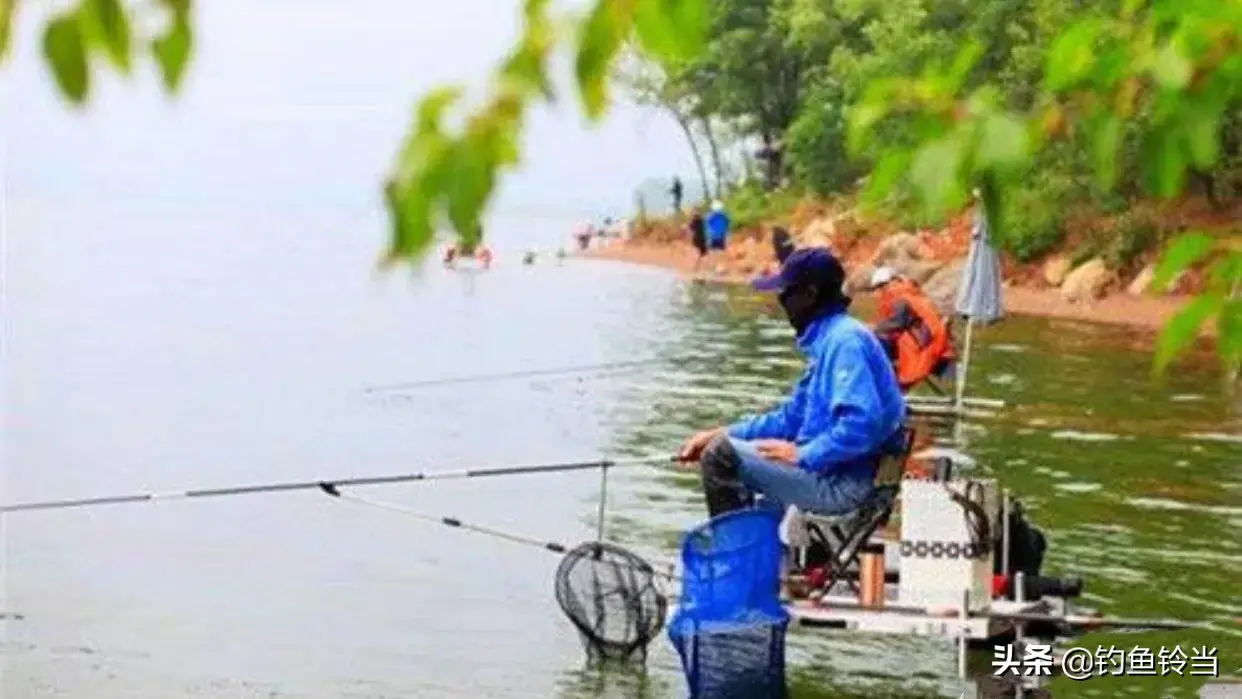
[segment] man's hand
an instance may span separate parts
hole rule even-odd
[[[792,442],[781,440],[769,440],[755,441],[756,451],[765,458],[789,466],[797,466],[798,461],[797,446]]]
[[[725,428],[722,427],[698,432],[693,435],[686,441],[678,455],[678,460],[684,464],[688,464],[696,462],[700,460],[703,451],[713,438],[724,433]]]

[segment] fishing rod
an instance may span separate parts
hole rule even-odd
[[[608,371],[612,370],[637,368],[662,362],[678,362],[679,358],[649,358],[638,360],[620,361],[589,365],[585,365],[484,374],[459,376],[371,386],[364,389],[366,393],[372,393],[449,385],[514,379]]]
[[[111,496],[19,503],[0,506],[0,514],[23,511],[48,510],[186,499],[311,490],[336,490],[349,487],[395,484],[409,482],[492,477],[601,469],[605,471],[615,467],[675,463],[677,457],[666,455],[634,458],[611,460],[607,459],[577,462],[424,472],[392,475],[280,482],[158,493],[139,493]]]

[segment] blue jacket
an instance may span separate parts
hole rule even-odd
[[[891,363],[873,333],[864,325],[843,311],[816,320],[798,337],[797,344],[809,361],[790,398],[767,413],[742,419],[728,428],[728,435],[740,440],[776,439],[794,442],[798,447],[799,468],[815,473],[844,472],[873,474],[877,459],[905,422],[906,406]]]
[[[727,235],[730,225],[730,219],[726,213],[713,211],[709,213],[705,221],[707,231],[709,240],[717,242],[724,241]]]

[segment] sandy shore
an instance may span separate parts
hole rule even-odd
[[[1123,292],[1117,292],[1091,303],[1074,304],[1065,301],[1057,290],[1023,287],[1007,283],[1005,291],[1005,306],[1009,313],[1127,326],[1157,332],[1186,301],[1185,297],[1134,296]],[[693,274],[696,254],[689,245],[613,241],[608,244],[582,253],[584,257],[658,266],[689,276]],[[730,283],[748,283],[754,275],[736,270],[730,271],[726,263],[723,273],[714,280]],[[1213,336],[1216,329],[1206,326],[1204,335]]]

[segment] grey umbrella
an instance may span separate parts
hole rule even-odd
[[[1002,280],[999,256],[991,244],[989,227],[986,215],[980,210],[976,211],[968,257],[958,291],[956,310],[958,314],[969,318],[972,323],[989,324],[1004,317]]]
[[[955,406],[958,417],[955,436],[960,437],[960,418],[967,375],[969,367],[973,327],[977,323],[986,325],[997,321],[1004,317],[1004,307],[1001,270],[999,257],[990,240],[990,231],[986,213],[980,205],[975,214],[972,236],[967,262],[963,269],[956,305],[957,314],[967,319],[967,324],[961,366],[957,376]]]

